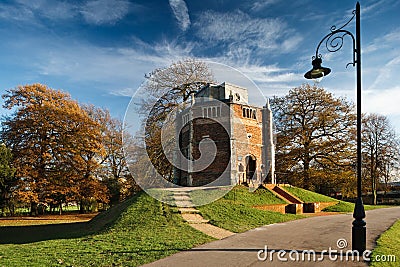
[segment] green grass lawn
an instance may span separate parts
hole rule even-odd
[[[304,189],[292,186],[284,186],[285,190],[302,200],[304,202],[331,202],[338,201],[339,203],[333,206],[327,207],[322,211],[329,212],[354,212],[354,203],[344,201],[340,201],[336,199]],[[389,207],[384,205],[364,205],[365,210],[371,210],[373,209]]]
[[[330,212],[353,212],[355,204],[353,203],[348,202],[344,201],[339,201],[339,203],[333,206],[328,207],[323,210],[323,211]],[[379,205],[364,205],[364,209],[367,210],[371,210],[379,208],[384,208],[389,207],[391,206]]]
[[[54,239],[32,243],[18,244],[0,244],[0,266],[122,266],[136,266],[151,262],[185,249],[214,240],[184,223],[180,215],[172,211],[170,207],[162,204],[144,193],[140,193],[127,203],[128,208],[113,222],[108,222],[109,226],[104,230],[94,234],[92,232],[96,225],[108,220],[111,213],[105,213],[94,219],[87,227],[83,227],[78,237],[76,232],[70,234],[64,233],[64,239]],[[68,232],[68,226],[64,229]]]
[[[219,227],[235,232],[242,232],[264,225],[292,220],[302,218],[305,216],[299,215],[287,214],[283,214],[276,212],[259,210],[251,207],[255,205],[276,204],[285,204],[285,202],[266,189],[259,188],[254,192],[249,192],[249,188],[242,186],[237,186],[233,189],[222,198],[212,203],[203,206],[197,207],[201,212],[204,218],[208,219],[213,224]],[[197,191],[191,193],[195,197],[199,197],[203,192],[195,192]]]
[[[377,245],[372,254],[372,261],[370,266],[377,267],[395,267],[399,266],[400,258],[400,220],[394,224],[391,228],[381,235],[377,241]],[[395,257],[395,261],[388,261],[389,257],[393,259],[393,255]],[[385,259],[387,261],[381,261]]]

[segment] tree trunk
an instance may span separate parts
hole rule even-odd
[[[2,193],[0,199],[1,212],[0,217],[5,216],[5,210],[7,203],[6,198],[6,194],[4,189],[2,189]]]
[[[15,214],[15,205],[13,203],[9,202],[8,204],[8,208],[10,212],[10,216],[14,216]]]
[[[80,205],[79,212],[80,214],[84,214],[85,213],[83,199],[80,200]]]
[[[373,205],[377,205],[377,195],[376,182],[376,178],[374,174],[372,177],[372,185],[373,201]]]
[[[38,203],[34,202],[31,202],[30,212],[30,216],[36,216],[38,213]]]
[[[373,151],[373,149],[371,149],[370,158],[371,156],[371,165],[370,170],[371,182],[373,198],[373,205],[376,205],[377,198],[376,195],[376,176],[375,178],[376,172],[376,164],[375,157]]]
[[[310,176],[309,171],[310,167],[310,163],[309,159],[305,159],[304,162],[304,171],[303,175],[304,187],[305,189],[309,190],[311,186],[310,183]]]

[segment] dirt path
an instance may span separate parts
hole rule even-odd
[[[0,226],[24,226],[35,225],[52,224],[69,223],[82,222],[86,222],[90,220],[99,213],[92,213],[90,214],[77,214],[55,215],[42,215],[34,217],[27,216],[9,217],[0,218]]]

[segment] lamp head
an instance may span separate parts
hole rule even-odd
[[[327,75],[331,72],[331,69],[329,68],[323,67],[321,66],[322,62],[322,59],[319,57],[315,57],[312,61],[313,68],[304,75],[305,78],[308,79],[315,79],[323,77]]]

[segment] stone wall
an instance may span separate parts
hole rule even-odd
[[[180,137],[180,147],[182,154],[189,158],[188,154],[191,153],[192,159],[195,161],[199,159],[201,155],[199,148],[200,142],[205,139],[211,139],[217,147],[217,154],[213,161],[208,167],[201,171],[191,173],[192,186],[199,186],[208,184],[214,181],[219,177],[224,176],[219,183],[219,185],[226,185],[230,184],[230,160],[231,154],[229,133],[227,131],[229,128],[229,112],[227,107],[223,107],[219,109],[219,117],[202,118],[202,110],[203,106],[199,105],[192,108],[194,119],[183,128]],[[180,185],[188,185],[188,172],[180,170]],[[194,169],[196,163],[194,161]]]
[[[256,172],[259,177],[261,175],[262,155],[262,113],[260,108],[252,106],[247,105],[235,104],[231,104],[231,108],[234,112],[236,122],[234,125],[234,138],[236,146],[236,151],[237,162],[236,160],[237,166],[236,167],[237,169],[240,163],[246,168],[246,156],[252,155],[256,160]],[[256,113],[256,118],[254,119],[253,117],[249,118],[243,115],[243,108],[248,109],[253,109]]]

